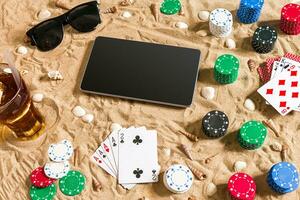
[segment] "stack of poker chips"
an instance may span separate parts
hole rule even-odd
[[[282,8],[281,13],[280,29],[287,34],[296,35],[300,33],[300,5],[291,3],[286,5]]]
[[[181,10],[181,4],[179,0],[164,0],[161,5],[160,10],[163,14],[167,15],[171,15],[176,14]]]
[[[240,22],[247,24],[253,23],[257,21],[259,19],[264,2],[264,0],[259,0],[255,1],[251,0],[241,0],[240,3],[239,9],[237,11],[237,16]]]
[[[218,57],[215,63],[214,70],[214,77],[216,81],[222,84],[228,84],[232,83],[237,80],[238,76],[239,66],[239,60],[234,56],[230,54],[225,54]]]
[[[193,175],[190,169],[187,167],[183,165],[180,164],[176,164],[171,166],[165,171],[163,181],[166,188],[170,191],[174,193],[183,193],[188,191],[191,187],[193,183]]]
[[[238,136],[238,141],[241,147],[246,148],[244,149],[252,150],[257,149],[262,146],[265,140],[267,133],[267,128],[260,122],[253,120],[245,123],[244,123],[240,129],[237,138]]]
[[[210,13],[209,26],[210,31],[214,36],[219,37],[224,37],[229,36],[232,30],[233,20],[232,14],[228,10],[221,8],[217,8]]]
[[[229,123],[228,117],[227,117],[225,113],[222,112],[217,110],[214,110],[207,113],[202,120],[202,128],[205,135],[212,138],[216,138],[224,136],[226,134]]]
[[[262,27],[258,27],[255,31],[252,40],[252,46],[254,50],[258,53],[262,54],[271,52],[274,48],[275,44],[277,40],[277,32],[274,27],[268,26],[260,26]]]
[[[272,166],[268,173],[267,182],[268,180],[268,185],[276,192],[283,194],[291,192],[295,190],[299,187],[299,174],[296,168],[293,164],[286,162],[281,162]]]
[[[233,200],[253,200],[255,199],[256,191],[256,185],[252,177],[247,174],[243,173],[237,173],[233,175],[232,175],[228,181],[227,189],[230,195]]]

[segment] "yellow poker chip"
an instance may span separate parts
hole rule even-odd
[[[181,8],[181,4],[179,0],[165,0],[161,5],[160,10],[163,14],[170,15],[171,15],[175,14],[179,12]]]

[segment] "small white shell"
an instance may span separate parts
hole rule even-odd
[[[176,22],[175,26],[180,29],[187,29],[188,27],[188,25],[184,22],[178,21],[180,22]]]
[[[112,123],[110,127],[111,131],[116,131],[122,129],[122,126],[120,124],[116,123]]]
[[[244,107],[248,110],[250,111],[254,111],[255,109],[255,104],[251,99],[247,98],[244,103]]]
[[[49,71],[48,73],[48,77],[52,80],[62,80],[63,78],[63,77],[59,71]]]
[[[167,148],[163,148],[163,152],[165,156],[169,157],[171,154],[171,149]]]
[[[210,182],[207,186],[206,192],[208,197],[209,196],[213,196],[217,191],[217,188],[215,184],[211,182],[211,184]]]
[[[32,97],[32,99],[33,101],[38,103],[42,101],[44,97],[45,96],[41,93],[35,93]]]
[[[43,20],[49,18],[51,16],[51,12],[50,11],[46,9],[41,9],[43,10],[40,10],[38,14],[38,18],[39,20]]]
[[[12,70],[10,68],[7,68],[3,69],[4,72],[8,74],[11,74],[12,72]]]
[[[127,18],[133,17],[132,16],[131,12],[127,11],[125,11],[122,13],[122,17]]]
[[[208,100],[212,100],[214,98],[215,94],[215,89],[212,87],[206,87],[202,88],[201,92],[201,96]]]
[[[24,55],[27,54],[28,51],[26,47],[24,46],[19,46],[17,49],[17,53]]]
[[[236,44],[234,40],[229,38],[227,39],[226,40],[226,44],[227,48],[231,49],[235,49],[236,48]]]
[[[200,30],[196,32],[196,34],[202,37],[204,37],[208,35],[208,32],[205,30]]]
[[[211,12],[205,11],[200,11],[198,14],[199,19],[204,21],[208,21],[210,13]]]
[[[239,161],[235,162],[234,166],[234,170],[237,172],[239,172],[245,168],[247,167],[247,163],[242,161]]]
[[[75,116],[78,117],[83,117],[86,113],[86,112],[81,106],[77,106],[75,107],[74,107],[72,111]]]
[[[94,115],[92,114],[85,114],[82,118],[83,121],[87,123],[91,123],[94,119]]]
[[[281,152],[282,148],[282,145],[280,143],[276,142],[274,142],[274,143],[270,145],[272,149],[273,150],[279,152]]]

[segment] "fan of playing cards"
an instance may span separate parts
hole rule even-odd
[[[300,75],[300,56],[295,55],[288,53],[282,58],[279,57],[271,59],[268,59],[267,64],[264,69],[260,68],[258,71],[262,79],[267,83],[257,90],[266,100],[270,104],[283,116],[287,114],[293,110],[300,111]]]
[[[130,189],[138,183],[144,183],[157,182],[160,168],[158,164],[157,147],[157,132],[154,130],[148,130],[144,127],[131,127],[127,128],[114,129],[112,132],[99,147],[92,156],[92,160],[99,166],[113,177],[118,178],[118,183],[122,185],[125,189]]]

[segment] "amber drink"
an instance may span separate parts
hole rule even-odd
[[[44,119],[39,112],[34,106],[31,100],[31,97],[29,92],[24,81],[21,77],[17,69],[6,64],[0,64],[0,122],[10,128],[14,133],[17,138],[24,140],[28,140],[35,139],[43,133],[45,126]]]

